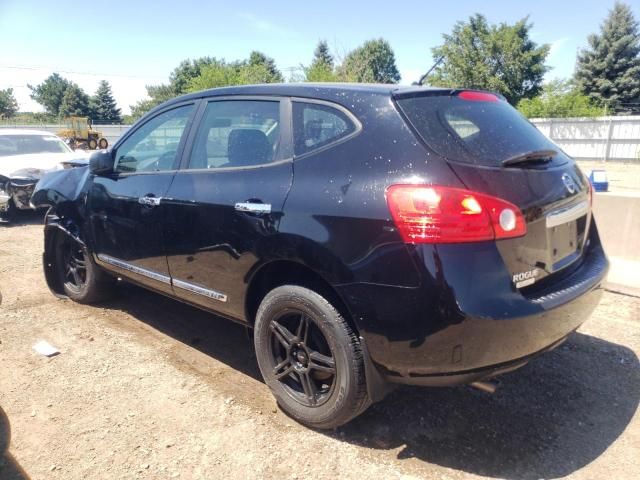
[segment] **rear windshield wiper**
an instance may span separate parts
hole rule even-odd
[[[513,156],[506,159],[501,162],[502,166],[510,166],[528,162],[545,163],[551,161],[553,157],[557,155],[557,151],[549,149],[550,150],[537,150],[518,154]]]

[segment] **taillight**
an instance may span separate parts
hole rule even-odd
[[[394,222],[405,242],[410,243],[450,243],[471,242],[518,237],[526,234],[526,223],[519,208],[505,200],[463,189],[439,186],[413,185],[391,185],[386,192],[387,202]]]

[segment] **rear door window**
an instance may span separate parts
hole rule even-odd
[[[210,102],[206,108],[195,138],[188,169],[208,169],[256,166],[270,163],[275,161],[280,139],[280,101],[262,100],[221,100]]]
[[[295,155],[299,156],[317,149],[327,146],[348,136],[356,131],[356,126],[349,116],[340,110],[327,105],[293,101],[293,126]]]
[[[445,92],[444,94],[413,96],[397,99],[398,105],[426,144],[436,152],[453,161],[489,166],[500,166],[502,161],[508,158],[528,152],[551,149],[560,152],[559,148],[544,136],[541,132],[505,101],[491,95],[487,95],[488,101],[468,100]]]

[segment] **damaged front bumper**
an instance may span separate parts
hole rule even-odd
[[[11,202],[18,210],[26,210],[34,208],[30,205],[30,200],[36,185],[40,178],[30,177],[16,177],[8,178],[4,177],[0,179],[0,214],[5,212],[10,208]]]

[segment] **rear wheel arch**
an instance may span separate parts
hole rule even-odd
[[[254,324],[256,314],[261,302],[270,291],[282,285],[295,285],[308,288],[323,296],[336,308],[358,335],[360,331],[346,303],[339,294],[325,278],[308,266],[292,260],[275,260],[260,267],[251,277],[249,283],[245,300],[245,312],[246,318],[250,325]]]

